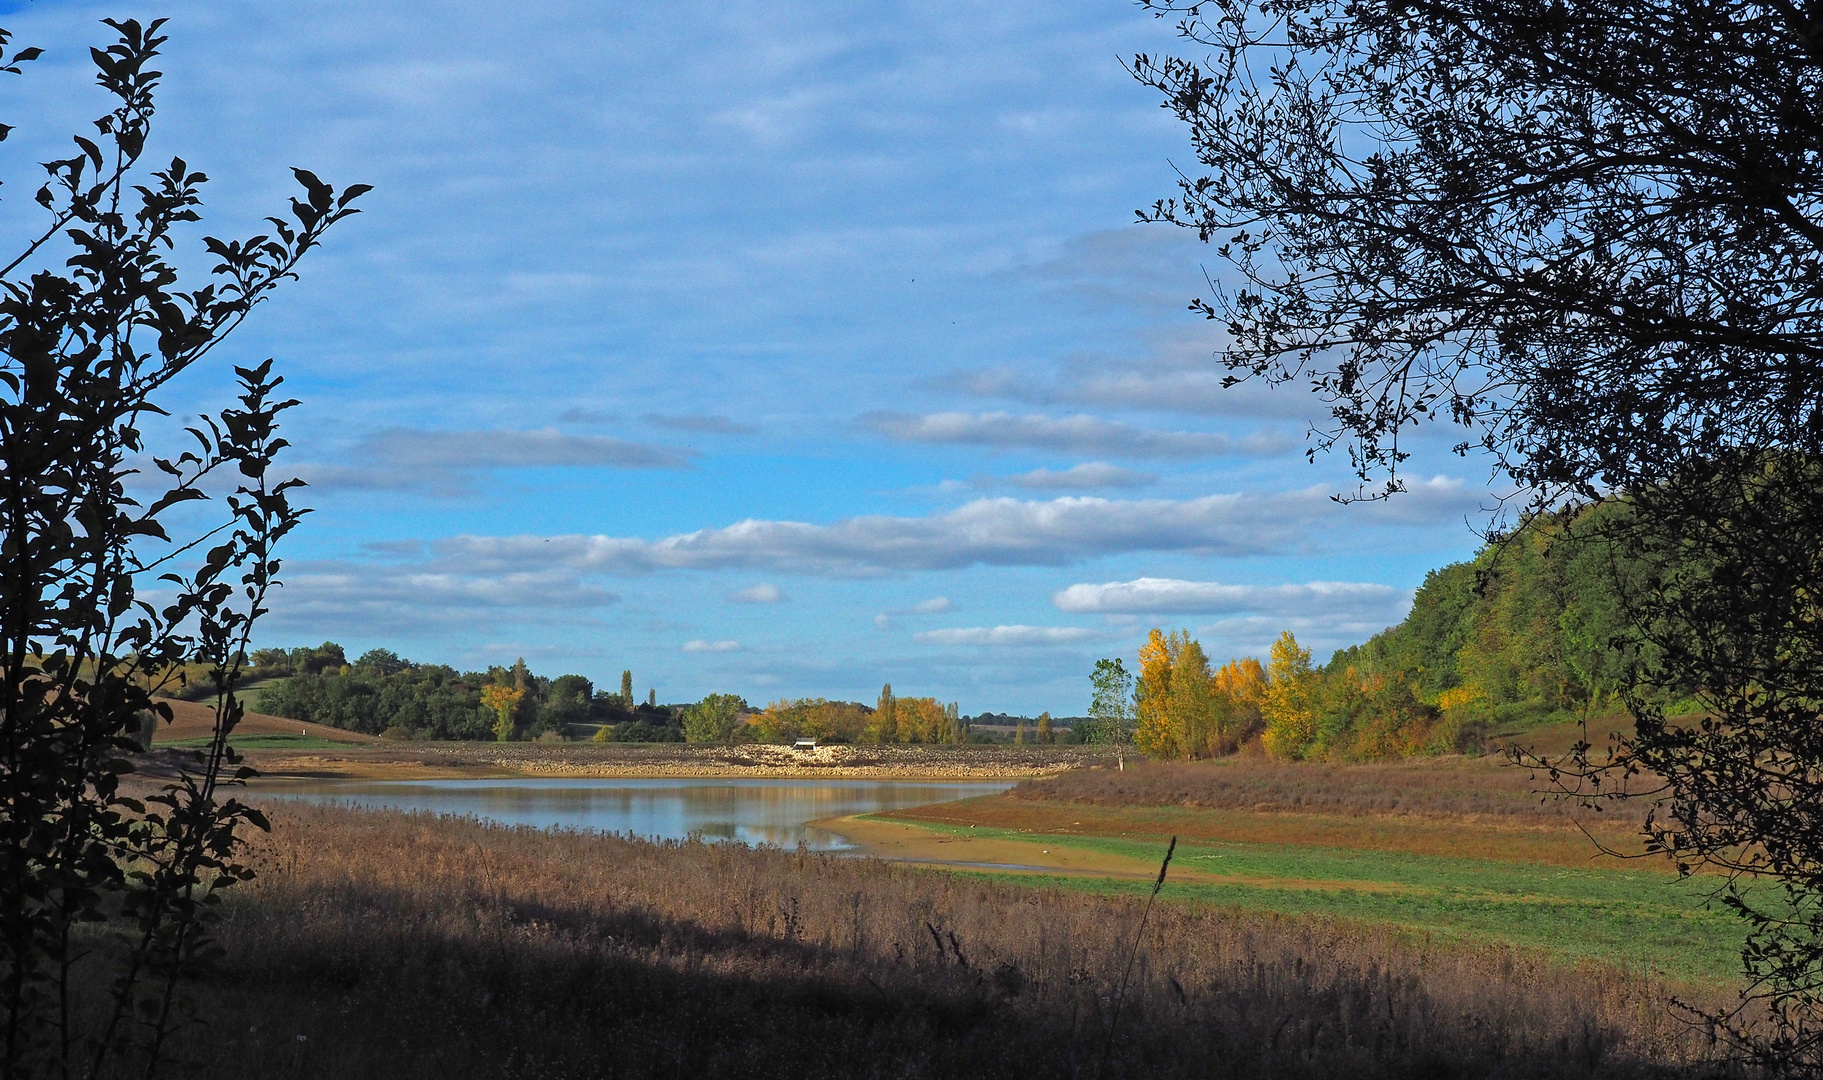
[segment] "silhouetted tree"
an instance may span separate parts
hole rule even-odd
[[[1741,0],[1399,0],[1142,0],[1157,15],[1179,14],[1186,39],[1212,50],[1207,62],[1138,56],[1133,69],[1187,125],[1202,169],[1142,217],[1184,225],[1214,243],[1238,283],[1192,305],[1229,331],[1222,359],[1237,379],[1308,380],[1334,410],[1329,439],[1348,442],[1363,476],[1398,484],[1399,438],[1423,421],[1454,421],[1526,488],[1591,496],[1668,476],[1686,459],[1710,459],[1731,446],[1818,449],[1823,378],[1823,152],[1823,64],[1814,12]]]
[[[172,381],[199,362],[286,278],[365,186],[340,193],[299,169],[302,194],[265,234],[238,240],[205,239],[214,279],[191,291],[177,291],[178,268],[166,259],[178,232],[197,220],[203,176],[175,158],[164,169],[140,170],[160,74],[149,66],[163,41],[161,23],[109,22],[119,40],[91,54],[112,109],[93,123],[97,139],[76,135],[76,155],[43,164],[49,179],[35,193],[46,222],[0,271],[0,849],[0,1076],[112,1074],[130,1054],[134,1072],[157,1072],[174,1019],[185,1012],[180,983],[210,952],[207,916],[219,890],[252,876],[236,855],[236,827],[265,821],[221,790],[243,774],[225,740],[243,712],[233,692],[249,637],[280,567],[274,548],[305,512],[289,502],[298,481],[271,479],[278,416],[296,402],[278,399],[270,362],[238,369],[239,403],[189,427],[180,452],[155,450],[141,428]],[[207,664],[214,691],[214,737],[143,804],[120,794],[145,713],[170,719],[170,707],[150,691],[197,659]],[[83,951],[104,945],[122,964],[108,1006],[85,1033],[68,1005],[72,966]],[[209,498],[213,490],[227,509],[214,529],[172,538],[164,524],[172,507]],[[0,66],[13,75],[40,51],[26,48]],[[115,934],[78,936],[80,924],[113,922]]]
[[[1739,879],[1769,875],[1785,888],[1784,906],[1732,894],[1753,932],[1743,956],[1751,994],[1771,1004],[1773,1032],[1747,1042],[1772,1069],[1823,1069],[1823,739],[1823,628],[1816,605],[1823,583],[1823,110],[1823,38],[1813,6],[1728,0],[1141,0],[1207,53],[1207,62],[1138,56],[1132,68],[1188,126],[1200,166],[1141,218],[1184,225],[1219,247],[1234,283],[1192,306],[1226,327],[1229,380],[1307,381],[1330,406],[1334,421],[1312,449],[1346,445],[1363,483],[1397,492],[1408,433],[1430,421],[1452,422],[1540,507],[1619,493],[1621,508],[1583,536],[1632,570],[1615,576],[1630,661],[1615,683],[1638,723],[1600,762],[1582,747],[1556,775],[1578,791],[1605,798],[1650,775],[1663,802],[1647,840],[1687,870],[1707,861]],[[1662,713],[1667,694],[1696,692],[1706,713],[1677,723]]]

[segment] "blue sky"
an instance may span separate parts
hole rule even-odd
[[[1304,459],[1307,426],[1322,412],[1299,388],[1219,390],[1218,331],[1184,309],[1219,265],[1192,237],[1132,221],[1190,163],[1183,131],[1120,67],[1123,56],[1174,49],[1173,29],[1124,2],[599,4],[167,3],[155,8],[37,1],[6,16],[18,42],[48,49],[26,79],[7,82],[0,234],[32,228],[32,170],[102,105],[87,85],[87,45],[104,43],[103,17],[171,17],[153,159],[179,154],[210,175],[204,232],[247,233],[290,195],[289,165],[376,188],[285,291],[167,404],[187,412],[224,404],[226,364],[273,356],[299,399],[288,433],[315,512],[289,547],[286,579],[261,643],[337,642],[466,667],[512,661],[614,681],[623,667],[665,701],[729,690],[757,703],[784,696],[874,697],[880,685],[961,702],[962,711],[1081,712],[1095,657],[1134,654],[1150,625],[1191,628],[1215,657],[1261,652],[1286,627],[1323,655],[1399,619],[1424,571],[1472,552],[1487,500],[1485,465],[1446,454],[1447,433],[1420,440],[1412,493],[1386,506],[1338,505],[1327,496],[1353,487],[1344,458]]]

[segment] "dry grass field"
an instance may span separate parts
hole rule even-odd
[[[354,746],[381,744],[376,736],[247,711],[236,729],[233,740],[237,744],[259,743],[263,739],[307,740]],[[189,743],[209,738],[213,732],[214,716],[213,703],[193,702],[170,699],[165,701],[173,711],[172,723],[160,725],[154,740],[156,745]]]
[[[1605,966],[1554,967],[1515,949],[1440,943],[1356,923],[1160,903],[1145,927],[1116,1030],[1109,1029],[1143,907],[1139,898],[998,883],[874,860],[509,829],[429,816],[282,805],[254,852],[261,876],[228,906],[221,932],[228,959],[195,993],[208,1025],[186,1034],[187,1077],[1053,1077],[1147,1076],[1566,1077],[1699,1073],[1712,1050],[1700,1033],[1666,1014],[1661,985]]]

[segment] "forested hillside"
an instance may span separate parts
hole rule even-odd
[[[460,672],[446,665],[414,663],[386,649],[373,649],[348,664],[339,645],[329,642],[315,648],[261,650],[252,656],[257,677],[278,677],[261,692],[260,709],[266,713],[371,734],[414,739],[508,739],[566,735],[573,725],[592,724],[608,738],[623,737],[628,741],[683,741],[681,710],[633,700],[631,672],[623,672],[620,693],[595,690],[589,678],[571,673],[550,678],[531,673],[522,659],[510,667],[496,666],[482,672]]]
[[[1605,506],[1532,522],[1514,534],[1493,539],[1474,559],[1428,573],[1405,620],[1362,644],[1338,651],[1320,668],[1289,632],[1279,638],[1266,665],[1246,658],[1215,669],[1189,634],[1155,632],[1139,656],[1135,743],[1158,757],[1202,757],[1226,753],[1257,738],[1265,750],[1279,757],[1369,759],[1447,752],[1469,746],[1490,730],[1611,711],[1629,661],[1628,630],[1615,584],[1633,569],[1617,562],[1610,546],[1583,539],[1593,515],[1617,512]]]

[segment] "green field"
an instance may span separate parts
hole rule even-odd
[[[1664,873],[1543,866],[1475,859],[1281,845],[1198,843],[1178,845],[1173,871],[1236,881],[1168,880],[1161,897],[1173,901],[1390,924],[1451,941],[1500,943],[1535,949],[1569,962],[1594,961],[1660,974],[1677,981],[1727,985],[1737,978],[1743,929],[1738,919],[1711,899],[1717,878],[1678,880]],[[1154,860],[1164,856],[1161,842],[1079,835],[1043,835],[1010,830],[911,822],[937,832]],[[1126,878],[1000,872],[961,868],[963,872],[1003,881],[1106,893],[1144,893],[1152,882]]]

